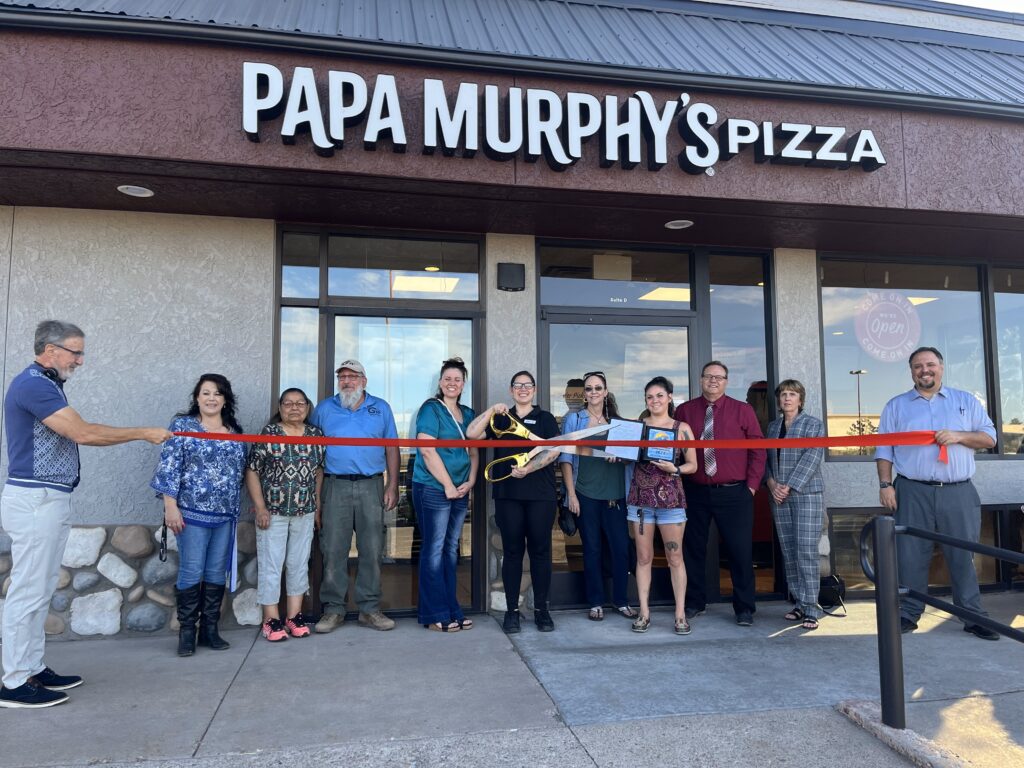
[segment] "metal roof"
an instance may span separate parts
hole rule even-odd
[[[0,24],[184,37],[439,62],[516,71],[618,79],[837,100],[895,104],[1018,117],[1024,116],[1024,42],[943,32],[900,25],[671,0],[315,0],[0,0]]]

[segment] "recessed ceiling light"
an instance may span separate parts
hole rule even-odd
[[[430,272],[436,272],[440,271],[440,267],[435,265],[425,266],[424,270]]]
[[[664,224],[664,228],[671,230],[681,230],[693,226],[694,222],[686,219],[678,219],[669,221]]]
[[[116,190],[128,196],[140,198],[146,198],[153,197],[155,193],[150,189],[136,185],[119,185]]]

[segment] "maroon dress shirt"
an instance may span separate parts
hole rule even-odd
[[[716,449],[715,455],[717,467],[717,473],[710,479],[705,473],[704,450],[697,449],[697,471],[686,479],[704,485],[745,482],[748,488],[756,489],[762,484],[767,452],[763,449]],[[714,439],[761,439],[763,436],[753,408],[748,404],[723,394],[712,406],[714,410]],[[675,410],[674,419],[686,422],[699,440],[703,429],[706,408],[710,403],[701,395],[682,404]]]

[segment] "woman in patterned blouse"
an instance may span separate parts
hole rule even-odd
[[[179,552],[179,572],[176,586],[177,614],[180,625],[178,656],[191,656],[196,648],[196,625],[201,615],[198,642],[215,650],[226,649],[230,645],[217,633],[227,574],[234,571],[232,561],[246,453],[245,444],[233,441],[175,437],[165,443],[151,486],[163,497],[165,525],[176,534]],[[189,409],[175,417],[168,429],[174,432],[242,433],[235,416],[235,400],[230,383],[223,375],[209,373],[202,375],[193,390]]]
[[[310,631],[301,612],[303,597],[309,588],[308,567],[315,520],[320,514],[325,448],[319,445],[274,443],[259,443],[251,450],[246,477],[246,486],[254,503],[258,567],[258,599],[263,611],[262,635],[270,642],[285,641],[289,635],[297,638],[309,636]],[[278,414],[261,430],[261,435],[308,437],[323,436],[321,430],[307,422],[313,405],[302,389],[288,388],[280,395]],[[278,612],[282,569],[286,570],[287,618],[283,623]]]

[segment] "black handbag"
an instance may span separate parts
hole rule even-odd
[[[841,576],[834,574],[820,578],[820,587],[818,600],[819,604],[827,615],[841,617],[846,615],[846,608],[844,600],[846,589],[845,581]],[[842,614],[827,609],[837,609],[842,607]]]

